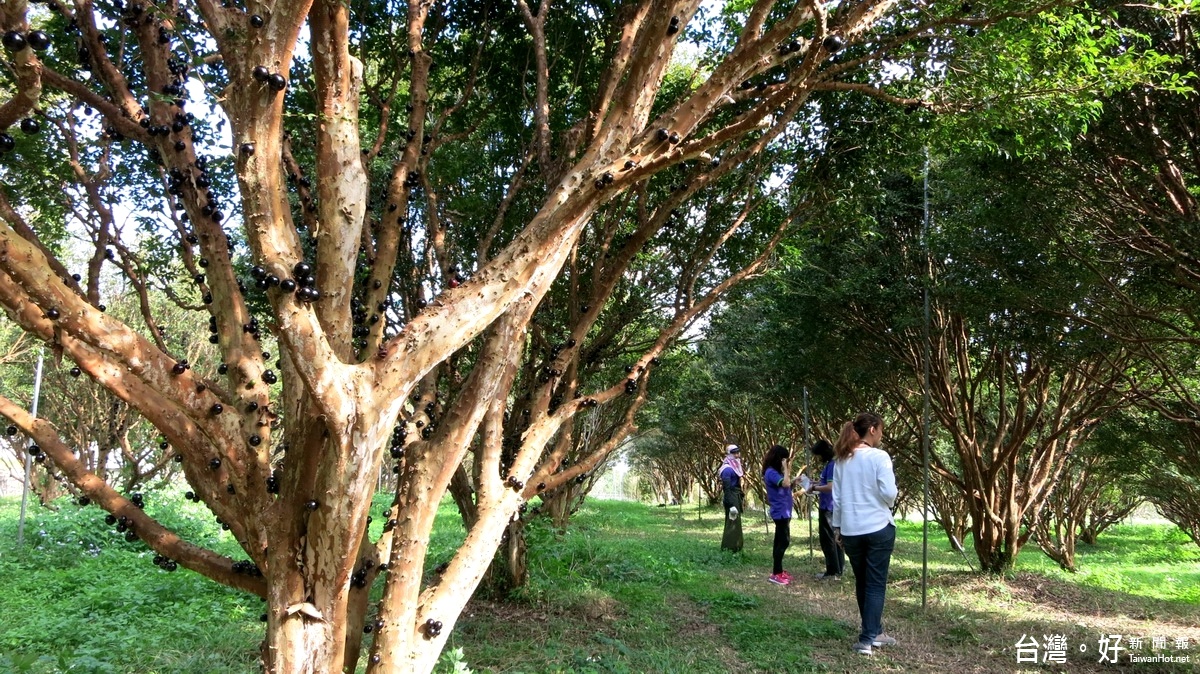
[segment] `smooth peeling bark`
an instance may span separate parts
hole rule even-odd
[[[364,384],[365,372],[345,383],[365,405],[350,422],[351,436],[345,440],[326,430],[318,420],[309,424],[296,450],[289,449],[288,461],[295,455],[297,464],[290,467],[277,508],[280,521],[275,530],[269,564],[271,600],[268,624],[271,672],[276,674],[341,672],[346,663],[346,641],[357,623],[350,620],[351,575],[365,561],[377,565],[372,554],[361,554],[367,519],[381,459],[394,419],[376,416],[369,387]],[[305,506],[309,501],[317,502],[315,511]]]
[[[343,362],[352,360],[350,300],[353,289],[355,268],[367,206],[369,182],[361,157],[358,125],[363,65],[349,54],[348,9],[344,3],[328,0],[317,0],[310,14],[312,30],[314,76],[318,101],[317,152],[317,183],[319,227],[313,234],[317,253],[316,276],[324,300],[318,304],[321,323]]]
[[[424,672],[432,670],[458,615],[485,573],[504,533],[503,522],[514,515],[523,498],[516,491],[499,487],[500,475],[490,470],[479,493],[479,518],[437,584],[422,590],[423,570],[437,508],[423,507],[440,501],[466,453],[469,443],[490,413],[494,418],[498,400],[504,400],[514,381],[525,332],[538,300],[530,296],[514,304],[487,334],[476,366],[442,423],[443,430],[430,441],[410,443],[398,485],[394,522],[388,523],[392,536],[389,570],[379,613],[384,628],[376,630],[368,672]],[[489,453],[498,447],[499,435],[484,431]],[[429,619],[442,622],[442,631],[435,636],[424,626]]]
[[[420,515],[398,530],[401,540],[394,547],[388,586],[384,596],[385,628],[377,634],[373,655],[379,655],[379,663],[372,660],[368,670],[369,674],[414,674],[432,671],[459,616],[486,572],[506,530],[506,524],[513,516],[521,501],[519,495],[510,491],[504,498],[481,511],[479,519],[437,584],[421,592],[421,571],[428,548],[427,542],[432,526],[432,516]],[[428,619],[441,622],[441,632],[432,637],[426,627]],[[395,614],[387,610],[396,605],[400,610]],[[393,586],[393,575],[398,581]]]

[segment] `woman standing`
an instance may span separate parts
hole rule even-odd
[[[825,561],[825,572],[816,575],[817,580],[840,580],[844,572],[845,558],[843,550],[836,542],[832,523],[833,499],[834,450],[832,445],[825,439],[819,439],[810,449],[814,464],[823,466],[819,479],[810,489],[810,493],[818,493],[818,508],[819,540]]]
[[[832,524],[835,536],[847,552],[855,577],[855,589],[862,625],[859,637],[853,648],[859,653],[870,655],[873,647],[893,645],[897,641],[883,632],[882,617],[890,559],[895,544],[896,530],[891,511],[897,496],[897,489],[890,455],[878,448],[883,432],[882,418],[872,413],[863,413],[844,426],[834,448],[833,503]]]
[[[790,451],[781,445],[775,445],[767,452],[763,466],[763,472],[770,517],[775,524],[775,533],[773,547],[773,569],[768,581],[781,585],[789,585],[791,577],[783,568],[783,559],[785,551],[790,544],[790,521],[792,517],[793,501],[792,484],[796,478],[789,478],[790,466]]]
[[[719,472],[723,487],[723,503],[725,511],[725,523],[721,549],[739,553],[743,547],[743,536],[741,514],[743,507],[743,491],[741,485],[744,472],[740,459],[740,448],[735,443],[726,445],[726,455]]]

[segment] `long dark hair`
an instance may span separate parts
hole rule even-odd
[[[816,456],[823,462],[827,463],[834,458],[834,452],[832,444],[827,440],[822,438],[812,445],[810,449],[810,453]]]
[[[790,456],[790,452],[786,447],[776,444],[769,449],[764,459],[762,472],[764,476],[768,468],[773,468],[782,474],[783,472],[783,461]]]
[[[852,421],[846,423],[843,427],[834,448],[835,455],[840,462],[852,458],[856,446],[874,427],[878,426],[882,429],[883,418],[876,414],[867,412],[860,414]]]

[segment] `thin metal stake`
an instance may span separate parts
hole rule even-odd
[[[805,452],[811,446],[810,439],[809,423],[808,400],[808,393],[806,385],[802,390],[803,427]],[[805,497],[806,515],[808,522],[808,536],[810,559],[815,558],[813,538],[812,513],[812,496],[806,492]]]
[[[17,544],[19,549],[23,544],[23,536],[29,489],[31,481],[32,467],[32,458],[27,447],[25,453],[24,479],[19,516]],[[38,407],[43,369],[43,351],[39,349],[37,365],[36,364],[33,398],[31,406],[31,415],[36,419],[38,412]]]
[[[923,297],[924,304],[923,343],[924,354],[923,363],[923,413],[922,436],[923,468],[923,502],[922,517],[923,521],[922,542],[922,609],[927,608],[928,580],[929,499],[930,487],[930,390],[931,382],[930,287],[932,280],[932,268],[928,244],[928,237],[930,220],[929,197],[929,169],[930,163],[928,147],[925,147],[923,220],[922,227],[922,244],[926,255],[927,273],[925,277]]]

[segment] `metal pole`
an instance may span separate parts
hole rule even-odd
[[[806,385],[802,390],[803,431],[805,452],[811,445],[810,440],[808,402],[808,394]],[[805,493],[806,516],[808,523],[808,538],[810,555],[810,559],[813,559],[815,555],[814,551],[812,517],[812,495]]]
[[[922,609],[927,608],[928,580],[928,548],[930,473],[930,391],[931,381],[930,286],[932,282],[932,268],[928,245],[928,233],[930,221],[929,198],[929,151],[925,147],[923,220],[922,229],[922,243],[926,257],[927,271],[925,278],[923,297],[924,306],[923,339],[923,413],[922,436],[923,472],[923,500],[922,517],[923,521],[922,544]]]
[[[32,458],[27,447],[25,453],[24,478],[19,517],[17,543],[18,547],[23,546],[23,534],[32,469]],[[43,352],[39,349],[37,365],[36,364],[33,398],[31,406],[31,415],[35,418],[37,417],[43,368]]]

